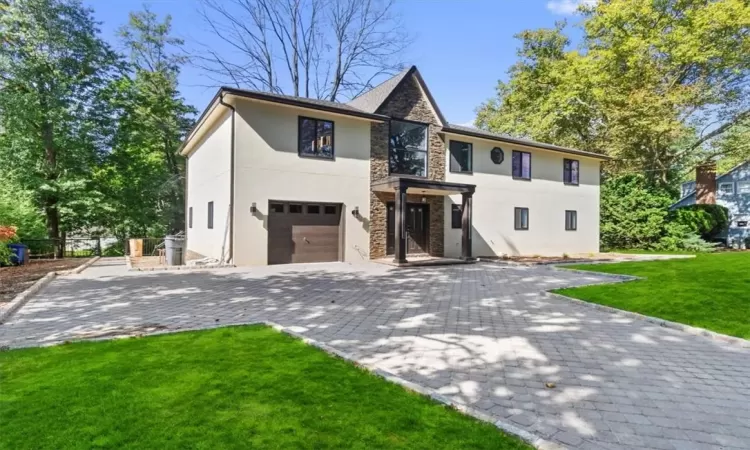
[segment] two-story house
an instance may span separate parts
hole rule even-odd
[[[185,140],[180,152],[187,157],[186,210],[187,259],[210,257],[240,265],[259,265],[298,262],[355,261],[388,258],[403,263],[412,255],[464,258],[506,255],[560,255],[564,253],[594,253],[599,251],[599,188],[601,155],[492,133],[448,123],[439,108],[416,67],[411,67],[346,104],[245,90],[221,88]]]
[[[696,167],[696,181],[684,182],[681,187],[681,199],[670,207],[675,208],[696,204],[718,204],[728,209],[729,219],[728,227],[717,237],[730,246],[740,246],[745,240],[750,239],[750,161],[746,161],[723,174],[717,176],[716,166],[713,162]]]

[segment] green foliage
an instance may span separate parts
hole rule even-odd
[[[498,83],[497,96],[478,108],[477,125],[487,129],[609,154],[619,159],[607,169],[613,173],[643,173],[653,184],[668,185],[674,180],[678,169],[717,154],[716,150],[722,146],[717,141],[750,118],[750,39],[747,29],[750,18],[750,5],[744,0],[613,0],[597,2],[585,10],[582,26],[584,35],[580,50],[569,50],[564,22],[554,28],[526,31],[516,36],[521,40],[517,63],[509,70],[509,81]],[[730,150],[734,145],[730,142],[719,153]]]
[[[693,234],[697,235],[706,240],[712,240],[720,233],[725,230],[729,223],[728,209],[720,205],[712,205],[698,204],[678,208],[670,212],[668,219],[673,222],[686,226]]]
[[[21,239],[26,238],[44,238],[46,234],[44,219],[40,209],[34,204],[32,194],[29,192],[18,189],[15,185],[6,181],[0,181],[0,226],[13,226],[17,228],[17,234]]]
[[[667,251],[711,251],[715,246],[702,240],[704,236],[711,236],[727,227],[727,213],[725,208],[712,205],[701,205],[697,207],[683,208],[670,212],[669,208],[676,198],[672,190],[651,186],[644,175],[625,175],[624,176],[607,178],[601,187],[601,245],[603,249],[645,249]]]
[[[92,170],[99,164],[106,149],[111,115],[101,89],[114,77],[119,58],[97,34],[98,30],[91,11],[81,6],[80,2],[72,0],[26,0],[0,3],[0,43],[0,121],[0,160],[19,173],[11,179],[21,190],[33,192],[34,203],[45,213],[47,232],[50,237],[59,237],[61,231],[73,229],[91,220],[102,203],[91,181]]]
[[[634,248],[652,248],[658,245],[665,233],[667,221],[668,208],[673,201],[673,196],[670,192],[650,187],[645,177],[641,175],[626,175],[607,179],[601,186],[601,244],[604,249],[619,248],[625,249]]]

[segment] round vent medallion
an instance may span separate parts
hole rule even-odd
[[[491,160],[496,164],[500,164],[503,162],[504,158],[504,153],[502,149],[498,147],[496,147],[491,150]]]

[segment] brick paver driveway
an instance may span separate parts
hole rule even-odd
[[[750,448],[750,350],[629,319],[541,295],[544,289],[612,281],[604,276],[567,273],[546,268],[511,268],[490,264],[443,267],[399,269],[373,264],[351,265],[340,263],[200,271],[137,273],[125,272],[120,261],[103,261],[80,275],[59,278],[0,328],[0,345],[27,346],[77,338],[270,320],[346,351],[362,362],[378,366],[522,428],[571,447],[599,449],[616,448]]]

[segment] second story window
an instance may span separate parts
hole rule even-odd
[[[512,174],[515,179],[531,180],[531,154],[528,152],[516,151],[512,151]]]
[[[563,159],[563,180],[565,184],[575,185],[579,185],[579,160]]]
[[[392,120],[390,124],[389,151],[389,172],[392,174],[411,175],[423,177],[427,177],[428,132],[428,125],[419,123]]]
[[[451,160],[450,161],[450,172],[467,173],[472,173],[472,159],[473,147],[471,143],[460,142],[458,141],[450,141],[449,147]]]
[[[300,117],[298,134],[299,138],[298,147],[298,152],[300,156],[320,158],[323,159],[333,159],[334,155],[334,123],[330,121],[304,117]]]
[[[730,182],[727,182],[723,183],[719,183],[719,193],[725,195],[730,195],[734,194],[734,183]]]

